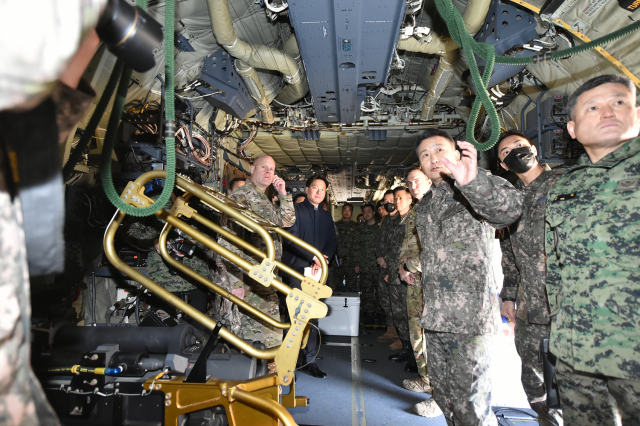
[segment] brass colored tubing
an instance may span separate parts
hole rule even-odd
[[[200,232],[191,227],[183,221],[171,215],[163,209],[162,209],[155,213],[156,215],[173,226],[179,229],[202,244],[226,258],[244,270],[248,272],[253,265],[248,261],[242,257],[215,242]],[[275,278],[272,281],[271,286],[282,293],[288,295],[292,289]],[[282,326],[278,326],[278,328],[283,328]]]
[[[176,185],[181,189],[196,196],[219,211],[227,215],[258,234],[264,241],[267,250],[266,257],[270,260],[275,261],[275,250],[273,240],[268,231],[245,216],[237,209],[226,204],[218,200],[209,194],[198,185],[193,184],[189,182],[177,175],[176,178]],[[152,171],[144,174],[136,179],[135,183],[141,186],[155,178],[166,178],[166,171]]]
[[[113,266],[134,280],[141,284],[155,295],[159,297],[175,307],[181,310],[211,330],[216,326],[217,322],[199,311],[136,270],[131,267],[121,260],[116,253],[114,244],[115,234],[126,215],[122,211],[118,211],[116,216],[107,229],[104,240],[104,248],[107,258]],[[250,355],[260,359],[274,359],[278,351],[279,346],[263,350],[259,350],[238,337],[224,327],[219,330],[219,336]]]
[[[284,426],[297,426],[297,425],[291,415],[283,406],[272,400],[264,398],[242,390],[236,387],[230,390],[230,397],[246,405],[253,407],[259,411],[270,415],[279,419]]]
[[[255,247],[222,227],[207,219],[198,213],[194,213],[192,217],[205,226],[220,234],[224,238],[234,243],[234,244],[263,259],[266,257],[264,253]],[[275,262],[278,269],[292,276],[300,281],[304,280],[304,276],[295,270],[279,261],[277,259]]]
[[[315,255],[316,258],[320,260],[322,268],[322,271],[320,280],[320,284],[325,284],[328,274],[328,266],[323,254],[315,247],[296,236],[278,227],[274,227],[270,229],[272,229],[278,234],[287,239],[293,242],[297,245],[310,252]]]
[[[220,287],[211,281],[196,272],[187,266],[173,258],[168,252],[166,243],[168,234],[173,227],[167,223],[160,234],[159,241],[159,248],[161,256],[173,267],[179,270],[188,276],[198,281],[210,289],[214,291],[263,321],[277,328],[286,329],[290,329],[290,323],[281,323],[243,300],[238,298],[225,289]]]

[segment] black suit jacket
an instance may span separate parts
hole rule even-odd
[[[316,209],[307,199],[301,203],[295,204],[296,221],[294,225],[286,230],[287,231],[309,243],[331,259],[335,252],[337,247],[337,239],[333,219],[331,215],[319,206]],[[282,261],[297,271],[303,273],[305,267],[309,266],[313,259],[314,255],[285,239],[284,240]],[[283,278],[289,285],[299,288],[300,283],[283,272]]]

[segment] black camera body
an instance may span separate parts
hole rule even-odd
[[[137,72],[145,72],[151,69],[155,64],[153,50],[162,43],[164,37],[162,26],[152,17],[139,7],[130,5],[124,0],[109,0],[98,21],[96,31],[102,41],[107,45],[109,50]]]
[[[183,264],[183,257],[192,257],[195,251],[196,247],[195,243],[181,239],[175,241],[175,243],[167,243],[167,248],[170,254],[173,258]],[[169,266],[169,270],[172,275],[176,275],[179,273],[175,269]],[[185,256],[181,256],[178,253],[179,253]]]

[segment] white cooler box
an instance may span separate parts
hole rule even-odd
[[[327,335],[352,336],[358,336],[359,328],[360,298],[357,293],[334,293],[332,297],[322,300],[328,307],[328,312],[326,317],[319,319],[319,328],[321,332]]]

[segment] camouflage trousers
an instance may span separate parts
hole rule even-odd
[[[423,379],[427,379],[427,358],[425,348],[426,343],[424,336],[424,331],[420,325],[423,309],[423,290],[422,286],[419,282],[418,285],[407,285],[407,291],[406,302],[407,310],[409,333],[411,343],[418,368],[418,373]]]
[[[407,310],[407,285],[397,282],[389,286],[389,294],[391,305],[391,309],[393,321],[398,333],[399,338],[408,342],[410,341],[410,337]]]
[[[225,327],[242,339],[254,342],[261,342],[268,348],[281,345],[283,337],[283,330],[276,328],[261,321],[246,313],[236,305],[226,299],[218,296],[216,304],[214,307],[214,314],[216,321],[225,321]],[[258,289],[248,291],[245,287],[245,292],[244,301],[268,315],[277,321],[281,321],[277,296],[277,292],[270,288]]]
[[[601,425],[620,425],[627,426],[640,424],[640,381],[634,381],[577,371],[565,362],[558,360],[556,366],[556,379],[559,386],[560,398],[565,424],[570,425],[590,426]]]
[[[361,292],[361,296],[360,309],[362,313],[373,314],[379,312],[379,304],[377,300],[377,272],[376,274],[368,272],[361,272],[360,276]]]
[[[543,374],[543,367],[539,357],[539,353],[540,341],[544,338],[548,337],[550,332],[550,326],[542,324],[534,324],[526,323],[517,318],[515,329],[515,345],[522,363],[521,381],[531,407],[538,415],[538,423],[542,426],[555,426],[563,424],[562,413],[558,410],[549,410],[546,405],[546,391],[544,387]]]
[[[330,282],[329,286],[335,291],[344,292],[358,292],[356,281],[355,267],[346,262],[339,268],[331,268],[328,280]]]
[[[491,398],[492,384],[490,376],[490,351],[494,335],[473,335],[436,332],[425,330],[426,348],[428,355],[428,367],[430,382],[434,390],[433,397],[444,414],[446,422],[450,426],[470,425],[483,426],[498,426],[497,419],[491,409]]]
[[[394,327],[394,324],[391,307],[391,303],[389,291],[389,285],[384,281],[384,277],[387,273],[387,269],[381,269],[378,278],[378,297],[380,305],[384,313],[387,327]]]
[[[34,426],[55,425],[59,424],[55,413],[47,401],[41,386],[33,373],[30,363],[30,333],[31,328],[30,287],[26,256],[26,250],[22,225],[22,208],[17,198],[12,201],[7,192],[0,191],[0,295],[2,302],[0,313],[0,377],[0,426]]]

